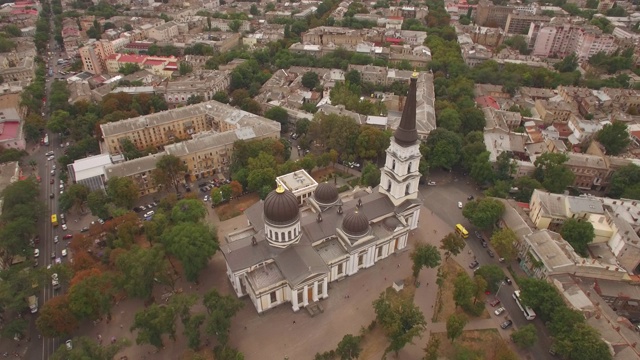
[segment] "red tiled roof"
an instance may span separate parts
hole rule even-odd
[[[633,137],[638,138],[640,139],[640,131],[632,131],[630,132]]]
[[[144,61],[144,65],[154,66],[157,65],[161,65],[165,63],[165,61],[161,60],[151,60],[149,59]]]
[[[401,20],[405,19],[401,16],[390,16],[386,18],[389,18],[387,19],[396,20]]]
[[[32,15],[37,15],[38,13],[38,11],[34,9],[15,9],[11,11],[12,16],[13,15],[19,15],[23,14]]]
[[[131,63],[140,63],[140,64],[144,63],[147,58],[147,56],[141,55],[119,54],[122,55],[118,58],[118,62]]]
[[[475,99],[476,104],[478,104],[481,108],[490,107],[491,107],[497,110],[500,110],[500,107],[495,99],[491,96],[482,96],[484,97],[479,97]]]
[[[107,60],[116,60],[119,54],[115,53],[116,54],[112,54],[107,57]]]
[[[177,62],[170,62],[164,67],[167,68],[177,68]]]
[[[402,42],[402,39],[390,37],[388,37],[384,40],[387,42],[392,43],[398,43],[398,44]]]

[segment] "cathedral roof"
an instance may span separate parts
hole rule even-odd
[[[342,223],[342,229],[347,235],[356,237],[364,235],[369,231],[369,222],[367,216],[357,208],[352,212],[346,214]]]
[[[299,214],[298,201],[295,195],[290,190],[285,190],[281,185],[277,189],[268,194],[264,202],[264,216],[267,221],[272,224],[279,225],[289,224],[299,219]]]
[[[335,203],[338,199],[339,195],[337,189],[333,186],[326,182],[318,185],[314,193],[314,199],[320,204],[325,205],[329,205]]]
[[[418,135],[416,127],[416,110],[417,104],[416,99],[417,83],[418,73],[414,72],[410,80],[410,85],[406,101],[404,107],[400,123],[394,134],[394,136],[396,143],[404,147],[412,145],[418,140]]]

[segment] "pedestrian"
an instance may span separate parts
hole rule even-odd
[[[296,322],[297,321],[293,320],[293,324],[296,324]]]
[[[123,325],[121,324],[120,323],[120,328],[123,329]]]
[[[399,265],[398,263],[397,268],[400,268],[400,264]]]

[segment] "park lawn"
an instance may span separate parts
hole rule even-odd
[[[516,359],[517,355],[513,354],[508,343],[502,339],[497,329],[485,329],[481,330],[476,330],[464,331],[462,335],[452,343],[447,337],[447,333],[432,333],[431,336],[439,338],[440,342],[438,354],[441,358],[452,359],[457,358],[456,354],[463,352],[470,354],[476,354],[477,357],[471,357],[475,359],[490,360],[507,358]],[[511,353],[511,358],[506,355]]]
[[[249,207],[259,201],[259,195],[256,193],[250,193],[215,207],[216,214],[217,214],[221,221],[224,221],[240,215]]]

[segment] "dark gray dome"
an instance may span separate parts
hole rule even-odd
[[[314,198],[318,203],[323,204],[331,204],[335,203],[338,199],[338,193],[337,189],[333,186],[325,182],[318,185],[314,193]]]
[[[388,218],[384,220],[384,225],[388,230],[393,231],[401,223],[394,217],[388,217]]]
[[[369,231],[369,222],[365,214],[356,209],[352,212],[349,212],[345,217],[342,223],[342,230],[348,235],[356,237],[364,235]]]
[[[269,193],[264,202],[264,218],[270,223],[276,225],[283,225],[292,223],[299,218],[299,211],[297,197],[290,191],[278,186],[278,188],[270,193]]]

